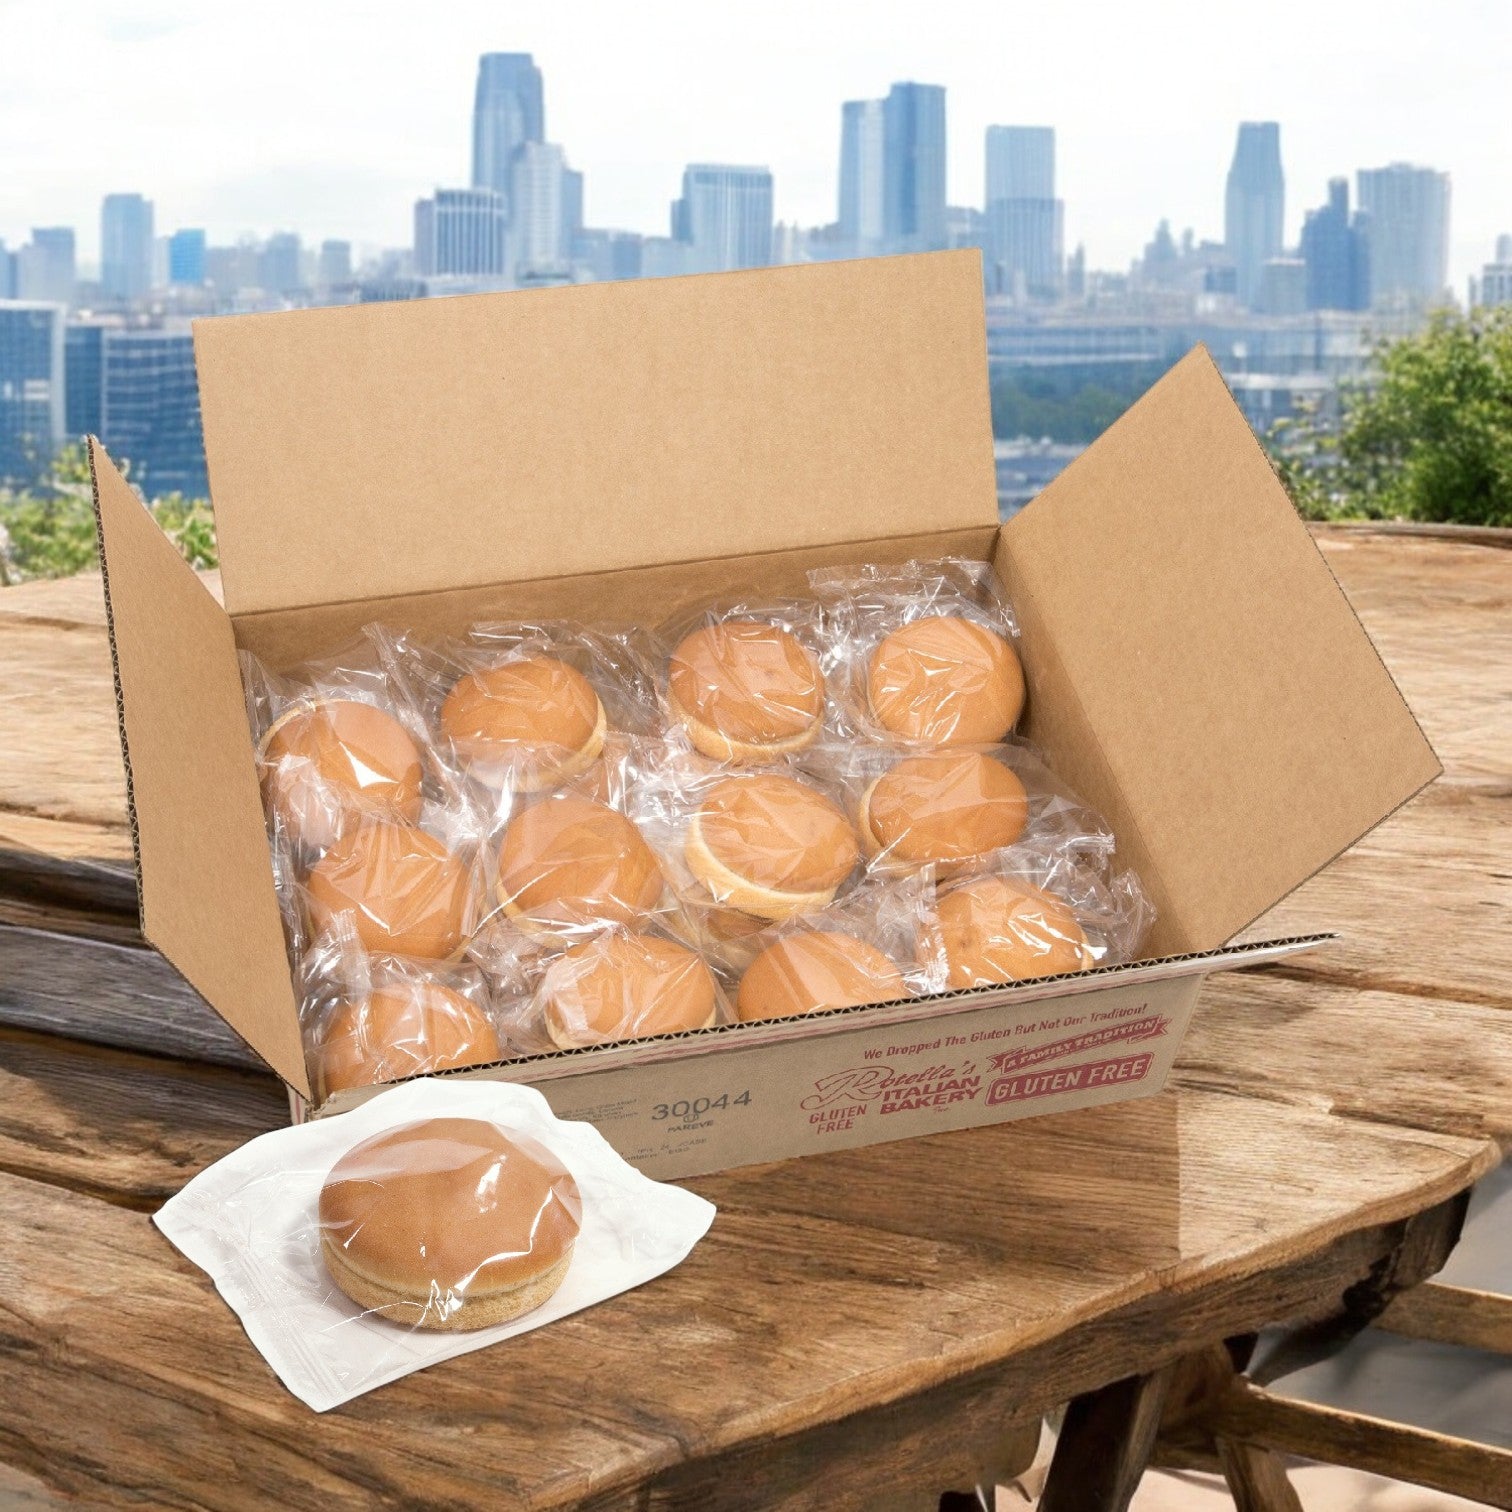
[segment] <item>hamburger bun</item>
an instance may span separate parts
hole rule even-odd
[[[671,715],[684,727],[697,751],[714,759],[742,763],[761,762],[803,749],[815,740],[823,723],[825,683],[817,658],[795,635],[777,625],[758,620],[734,619],[699,628],[684,638],[670,656],[668,702]]]
[[[331,697],[289,709],[269,727],[258,747],[265,804],[300,848],[322,850],[355,822],[370,818],[415,823],[421,815],[423,766],[420,748],[401,723],[385,710],[361,701]]]
[[[996,743],[1015,726],[1023,707],[1025,689],[1022,668],[1013,646],[1001,636],[974,621],[959,617],[931,616],[912,621],[885,637],[874,650],[868,663],[867,694],[872,715],[885,730],[902,739],[938,746]]]
[[[319,1037],[316,1053],[318,1092],[322,1099],[342,1090],[385,1083],[453,1067],[483,1064],[499,1059],[503,1052],[491,1020],[463,995],[435,981],[416,979],[391,982],[359,997],[342,1001],[333,1009]]]
[[[933,863],[942,875],[951,875],[981,863],[994,851],[1012,845],[1022,836],[1028,821],[1028,798],[1022,783],[1009,767],[984,753],[968,750],[943,750],[903,758],[867,787],[860,800],[858,822],[867,854],[897,868],[916,868]]]
[[[716,1020],[717,988],[707,964],[692,950],[661,937],[616,931],[605,933],[573,947],[551,964],[542,980],[539,997],[547,1033],[556,1046],[568,1049],[707,1027]]]
[[[784,919],[825,906],[855,867],[861,854],[855,831],[843,811],[824,794],[786,774],[763,774],[730,777],[714,784],[690,822],[685,844],[686,863],[716,903],[768,920]]]
[[[506,827],[498,855],[497,895],[504,912],[528,931],[600,923],[631,924],[656,907],[663,890],[663,878],[656,859],[632,821],[607,805],[572,792],[539,799],[516,814]]]
[[[439,726],[469,773],[489,786],[532,792],[556,786],[584,772],[603,750],[606,732],[606,713],[592,685],[581,672],[554,657],[536,656],[511,660],[461,677],[440,706]]]
[[[470,867],[432,835],[408,824],[366,823],[340,836],[311,868],[306,876],[306,899],[311,921],[317,931],[327,930],[338,916],[346,915],[360,944],[368,951],[440,961],[458,956],[473,927],[474,900]]]
[[[1096,964],[1084,933],[1070,906],[1049,892],[1019,880],[987,874],[958,884],[939,894],[936,909],[941,944],[947,967],[947,986],[952,989],[978,987],[1075,972]]]
[[[786,936],[772,944],[754,960],[742,977],[737,996],[737,1016],[745,1022],[798,1016],[828,1009],[892,1001],[912,996],[898,968],[881,950],[841,932],[816,930]]]
[[[338,1287],[359,1306],[397,1323],[430,1330],[465,1331],[506,1322],[544,1304],[565,1278],[583,1215],[578,1185],[566,1167],[538,1141],[478,1119],[433,1118],[386,1131],[359,1143],[334,1165],[321,1190],[318,1208],[323,1262]]]

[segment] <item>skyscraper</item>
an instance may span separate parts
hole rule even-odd
[[[506,197],[510,194],[512,165],[515,153],[526,142],[544,142],[543,78],[529,53],[488,53],[480,57],[474,105],[472,183],[474,187],[490,189]]]
[[[893,85],[884,103],[884,233],[889,243],[900,250],[929,250],[943,247],[946,242],[946,123],[945,90],[941,86],[904,82]]]
[[[72,321],[67,325],[65,336],[65,429],[68,440],[76,441],[87,435],[99,436],[103,429],[103,344],[108,324],[98,321]]]
[[[57,304],[5,301],[0,302],[0,485],[32,483],[48,461],[64,433],[65,408],[64,359],[64,308]]]
[[[492,188],[437,189],[433,197],[415,202],[414,237],[415,271],[422,276],[500,277],[506,272],[506,197]]]
[[[106,296],[123,301],[140,298],[152,288],[153,233],[153,203],[135,193],[107,195],[103,200],[101,222],[101,282]]]
[[[16,253],[16,298],[71,305],[74,299],[76,276],[75,234],[71,227],[33,228],[30,242]]]
[[[320,287],[327,289],[344,285],[352,281],[351,242],[344,240],[327,239],[320,244],[317,269],[317,282]]]
[[[1300,251],[1306,266],[1306,303],[1308,309],[1361,310],[1370,308],[1369,249],[1363,215],[1357,214],[1351,219],[1349,208],[1349,188],[1347,180],[1338,177],[1329,182],[1327,205],[1307,212],[1302,229]]]
[[[280,232],[269,237],[261,253],[259,283],[267,292],[285,295],[291,294],[303,287],[302,268],[302,244],[298,233]]]
[[[102,338],[100,435],[114,458],[131,463],[131,479],[151,498],[175,491],[199,498],[208,495],[199,399],[191,333],[186,329],[124,329],[106,329]]]
[[[1225,203],[1225,243],[1236,267],[1238,300],[1245,308],[1253,307],[1259,295],[1265,263],[1282,253],[1284,229],[1284,181],[1279,142],[1279,125],[1275,122],[1244,122],[1239,127],[1235,153],[1227,179]]]
[[[1044,299],[1059,297],[1063,282],[1064,252],[1064,206],[1055,196],[1055,140],[1053,128],[997,125],[987,127],[985,203],[989,287],[998,292]]]
[[[884,102],[880,100],[856,100],[843,103],[839,187],[838,223],[841,239],[852,249],[866,251],[879,247],[884,235],[884,161],[885,145]]]
[[[685,169],[681,199],[674,202],[672,214],[673,236],[691,249],[687,271],[721,271],[766,266],[771,262],[773,226],[773,178],[768,168],[694,163]]]
[[[1421,307],[1447,298],[1450,192],[1449,174],[1400,162],[1377,170],[1360,170],[1357,181],[1359,204],[1366,216],[1373,305],[1389,307]]]
[[[512,164],[510,199],[509,252],[517,278],[564,270],[568,260],[568,246],[565,236],[568,218],[568,170],[563,149],[554,143],[526,142],[517,149]]]
[[[169,239],[168,252],[168,277],[171,285],[186,287],[200,287],[206,282],[206,232],[198,227],[177,230]]]

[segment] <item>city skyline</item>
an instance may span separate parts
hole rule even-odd
[[[753,163],[773,170],[777,219],[812,226],[835,220],[841,102],[883,96],[898,79],[941,84],[949,92],[948,201],[981,205],[986,125],[1037,122],[1057,128],[1057,197],[1066,203],[1065,249],[1086,243],[1089,267],[1125,268],[1161,221],[1221,240],[1224,182],[1238,119],[1279,119],[1287,189],[1284,243],[1297,244],[1304,212],[1326,202],[1328,180],[1403,159],[1452,173],[1455,184],[1449,282],[1458,296],[1512,219],[1504,170],[1498,179],[1491,103],[1498,33],[1512,43],[1512,20],[1485,4],[1449,6],[1480,28],[1450,25],[1394,46],[1402,18],[1374,10],[1357,36],[1324,17],[1292,69],[1267,75],[1266,56],[1299,8],[1286,1],[1268,8],[1266,35],[1239,60],[1178,47],[1152,71],[1125,47],[1122,63],[1143,97],[1135,109],[1129,80],[1111,88],[1105,47],[1078,46],[1079,61],[1048,94],[1044,69],[1027,66],[1037,45],[1051,55],[1069,33],[1055,16],[972,25],[963,7],[932,7],[928,22],[868,8],[884,25],[860,26],[855,6],[806,18],[804,55],[783,64],[781,82],[765,87],[775,41],[794,20],[785,4],[767,8],[770,24],[746,29],[733,53],[716,45],[735,24],[671,5],[684,23],[631,38],[610,11],[585,35],[580,6],[555,19],[532,15],[504,34],[463,5],[398,50],[409,75],[390,134],[368,130],[399,64],[369,37],[343,43],[343,71],[322,84],[319,119],[297,108],[310,60],[295,48],[262,75],[259,146],[224,153],[213,176],[203,152],[246,114],[245,95],[213,65],[217,25],[178,5],[134,6],[128,15],[64,2],[44,16],[0,0],[0,17],[22,41],[0,64],[0,145],[21,167],[0,186],[0,237],[14,249],[38,226],[74,225],[81,267],[99,267],[99,203],[106,193],[138,192],[156,204],[159,232],[204,225],[215,243],[292,229],[310,246],[336,236],[364,246],[407,246],[414,201],[472,179],[470,106],[479,51],[528,50],[550,83],[548,140],[563,143],[588,186],[585,219],[596,225],[665,235],[666,209],[689,162]],[[48,131],[22,141],[40,101],[27,55],[66,24],[70,66],[102,81],[99,96],[72,86],[70,112],[51,111]],[[230,86],[225,108],[193,134],[147,149],[168,122],[150,84],[188,66],[179,101],[190,108],[212,78]],[[108,112],[120,90],[103,76],[132,70],[136,115]],[[97,126],[96,150],[60,174],[80,127]],[[1204,14],[1185,4],[1169,6],[1175,33]],[[236,72],[256,76],[260,40],[252,38]],[[1140,121],[1132,133],[1109,119],[1120,107]],[[1101,79],[1102,105],[1084,105],[1091,78]],[[677,45],[655,45],[660,30],[678,30]],[[1396,59],[1373,74],[1367,55]]]

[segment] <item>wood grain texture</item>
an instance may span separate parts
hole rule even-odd
[[[1512,1508],[1512,1451],[1316,1404],[1285,1399],[1241,1381],[1213,1406],[1205,1421],[1216,1437],[1253,1444],[1281,1453],[1362,1470],[1502,1508]]]
[[[1223,1475],[1234,1501],[1236,1512],[1305,1512],[1287,1476],[1283,1460],[1272,1451],[1255,1445],[1221,1438],[1217,1446]]]
[[[1429,1283],[1402,1294],[1377,1318],[1375,1326],[1402,1337],[1435,1342],[1512,1356],[1512,1296],[1503,1295],[1439,1283]]]
[[[1128,1377],[1073,1399],[1067,1408],[1038,1505],[1039,1512],[1125,1512],[1147,1468],[1174,1366],[1145,1375]]]

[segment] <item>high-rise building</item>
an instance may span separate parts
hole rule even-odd
[[[694,163],[684,170],[682,197],[674,203],[672,213],[673,237],[691,248],[686,271],[719,271],[766,266],[771,262],[773,235],[773,178],[768,168]]]
[[[1472,295],[1472,303],[1487,307],[1512,305],[1512,235],[1503,234],[1496,239],[1494,259],[1483,266],[1480,279]]]
[[[168,242],[168,280],[171,285],[184,287],[201,287],[206,281],[206,232],[200,228],[184,228],[173,233]]]
[[[509,257],[519,278],[562,272],[568,261],[565,233],[569,214],[566,159],[560,145],[528,141],[518,148],[513,159],[509,203]]]
[[[1364,216],[1358,212],[1351,218],[1349,206],[1349,187],[1346,179],[1338,178],[1329,181],[1327,204],[1305,214],[1299,253],[1306,265],[1307,309],[1364,310],[1370,306],[1369,244]]]
[[[137,193],[110,194],[103,199],[101,221],[101,282],[105,294],[112,299],[127,301],[141,298],[151,289],[154,238],[152,202]]]
[[[288,296],[303,288],[301,238],[294,232],[279,232],[269,237],[262,250],[258,282],[263,289],[271,293]]]
[[[66,310],[59,304],[24,301],[0,301],[0,485],[23,485],[34,481],[49,461],[64,434],[65,412],[64,334]]]
[[[416,202],[414,216],[414,249],[415,271],[422,276],[445,276],[500,277],[506,273],[506,195],[489,188],[437,189],[433,197]]]
[[[317,267],[317,282],[320,287],[328,289],[349,284],[352,280],[351,242],[343,240],[324,240],[320,246]]]
[[[542,74],[529,53],[492,53],[481,55],[475,93],[473,132],[472,186],[492,190],[508,198],[514,155],[524,143],[545,141]]]
[[[1032,299],[1055,299],[1062,293],[1064,264],[1064,204],[1055,197],[1055,140],[1053,127],[993,125],[986,129],[985,207],[988,287],[994,292]]]
[[[1284,182],[1277,122],[1244,122],[1239,127],[1235,152],[1227,180],[1225,202],[1225,242],[1236,269],[1238,299],[1243,306],[1254,307],[1259,294],[1264,265],[1282,253],[1284,230]]]
[[[608,281],[635,278],[642,276],[642,250],[644,238],[638,233],[610,229],[584,228],[578,233],[573,246],[573,261],[594,281]]]
[[[1450,196],[1450,178],[1447,173],[1398,162],[1380,169],[1358,171],[1357,180],[1359,204],[1367,219],[1372,301],[1376,307],[1418,308],[1447,300]]]
[[[1055,199],[1055,133],[1052,127],[992,125],[987,128],[985,141],[986,177],[984,204],[989,205],[1000,199]]]
[[[884,102],[880,100],[856,100],[843,103],[839,184],[838,222],[840,237],[851,250],[870,251],[879,247],[885,234],[884,196],[885,192],[885,141]]]
[[[65,338],[65,431],[69,440],[76,441],[87,435],[99,436],[103,429],[103,342],[109,322],[97,321],[73,321],[66,326]]]
[[[0,239],[0,300],[13,300],[16,296],[17,264],[17,254],[9,251]]]
[[[889,244],[900,250],[931,250],[946,245],[946,115],[945,90],[941,86],[904,82],[893,85],[883,105],[884,147],[884,235]]]
[[[103,332],[101,351],[101,402],[99,434],[115,459],[129,461],[131,480],[151,498],[176,491],[192,497],[206,497],[208,490],[192,339],[189,330],[118,328]]]
[[[33,228],[30,241],[16,253],[15,294],[19,299],[71,305],[75,295],[76,272],[75,236],[71,227]]]
[[[562,182],[563,246],[570,253],[576,239],[584,229],[584,207],[585,185],[582,171],[565,168]]]

